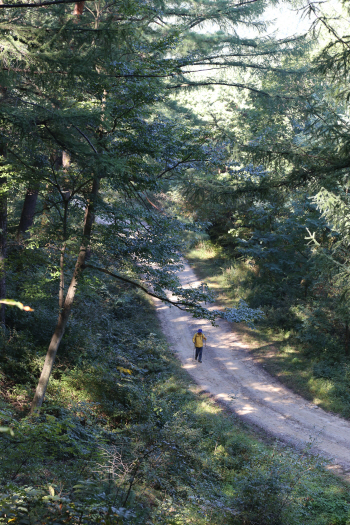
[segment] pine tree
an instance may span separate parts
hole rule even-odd
[[[11,188],[38,189],[42,216],[31,227],[31,242],[58,255],[60,261],[59,316],[33,406],[33,411],[41,404],[58,347],[68,321],[76,289],[83,272],[102,272],[153,292],[167,302],[166,288],[179,297],[178,306],[188,309],[196,316],[211,315],[198,305],[203,293],[181,289],[174,273],[180,263],[182,225],[178,221],[154,211],[147,192],[159,191],[163,180],[170,177],[180,178],[187,168],[205,166],[214,150],[206,145],[208,131],[192,125],[179,111],[170,117],[164,107],[172,93],[178,89],[223,83],[227,85],[259,92],[259,75],[270,70],[272,61],[295,45],[290,42],[275,43],[271,39],[239,38],[236,29],[241,25],[259,28],[262,24],[256,21],[265,8],[266,2],[197,1],[190,3],[141,3],[134,1],[111,3],[80,2],[75,4],[59,1],[44,2],[45,9],[26,3],[1,5],[0,35],[2,51],[0,82],[3,92],[0,130],[2,146],[7,148],[6,164]],[[249,85],[218,77],[218,70],[235,68],[256,70],[257,76]],[[64,299],[64,277],[68,270],[72,271],[67,293]],[[96,214],[105,225],[93,225]],[[202,69],[215,73],[202,77]],[[62,162],[63,155],[69,157],[69,163]]]

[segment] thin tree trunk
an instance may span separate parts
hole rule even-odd
[[[7,178],[5,177],[0,177],[0,299],[6,298],[6,283],[5,266],[7,251],[7,192],[6,188]],[[0,311],[0,322],[3,327],[5,326],[5,305],[2,303]],[[5,160],[6,154],[6,147],[0,147],[0,154]]]
[[[345,326],[345,355],[348,356],[349,356],[349,325],[348,321],[346,321]]]
[[[68,320],[71,312],[71,308],[74,300],[78,280],[82,270],[82,266],[84,265],[94,219],[94,210],[95,200],[98,194],[99,180],[95,178],[93,185],[90,201],[86,209],[84,222],[83,241],[79,253],[70,285],[68,289],[62,310],[60,311],[58,321],[50,343],[43,368],[31,407],[32,414],[40,408],[43,402],[56,354],[65,331]]]
[[[18,230],[17,239],[19,240],[20,233],[24,234],[32,226],[35,212],[36,205],[38,194],[38,189],[28,189],[25,198],[23,206],[19,225]]]
[[[66,247],[67,233],[68,209],[70,198],[71,193],[69,189],[64,191],[64,188],[61,192],[61,196],[63,201],[64,210],[63,223],[63,236],[64,244],[61,250],[60,263],[60,277],[59,300],[59,309],[61,310],[64,305],[64,256]],[[65,172],[70,165],[70,157],[68,153],[62,150],[62,166]]]
[[[6,298],[6,281],[5,266],[7,250],[7,196],[6,190],[0,194],[0,298],[2,299]],[[0,321],[3,326],[5,326],[5,305],[2,303],[0,313]],[[0,177],[0,192],[2,188],[7,183],[6,177]]]
[[[59,298],[59,306],[60,312],[64,305],[64,254],[66,246],[67,245],[64,245],[61,251],[60,260],[60,277]]]

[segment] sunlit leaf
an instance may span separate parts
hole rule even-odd
[[[129,369],[128,369],[118,366],[117,369],[118,370],[123,373],[128,373],[126,374],[132,375],[132,371]]]
[[[0,304],[3,304],[11,306],[15,306],[22,310],[26,311],[30,311],[31,312],[35,310],[28,306],[24,306],[23,303],[10,299],[1,299],[0,302]]]
[[[0,433],[8,433],[12,436],[14,436],[14,434],[13,430],[9,427],[0,427]]]

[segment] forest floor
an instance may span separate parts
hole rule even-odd
[[[295,394],[271,376],[255,361],[247,343],[243,343],[239,335],[235,332],[232,324],[222,320],[217,321],[218,327],[213,327],[207,320],[195,320],[188,314],[174,307],[169,307],[159,301],[155,301],[157,313],[169,343],[181,361],[184,368],[203,391],[208,392],[217,401],[249,423],[255,425],[280,440],[319,455],[329,460],[329,468],[343,475],[350,482],[350,423],[338,416],[326,412],[314,404]],[[194,361],[192,337],[200,326],[208,340],[203,352],[203,364]],[[189,265],[185,264],[184,269],[179,276],[183,287],[197,287],[202,284]],[[211,305],[209,309],[219,309],[216,305]]]

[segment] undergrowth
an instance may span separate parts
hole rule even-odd
[[[54,369],[43,408],[39,416],[28,417],[28,410],[47,342],[40,331],[40,323],[54,323],[54,313],[42,305],[42,297],[32,301],[36,317],[20,317],[18,313],[10,314],[0,359],[2,372],[1,381],[0,425],[11,429],[13,433],[0,433],[0,523],[25,524],[90,524],[243,525],[329,525],[350,523],[350,499],[345,485],[324,470],[320,461],[302,452],[292,452],[282,446],[257,439],[242,423],[225,413],[209,398],[199,393],[168,348],[157,322],[153,308],[147,298],[127,287],[110,282],[104,285],[96,279],[89,293],[85,290],[84,300],[78,300],[73,315],[73,320]],[[50,326],[45,325],[44,333],[49,333]]]

